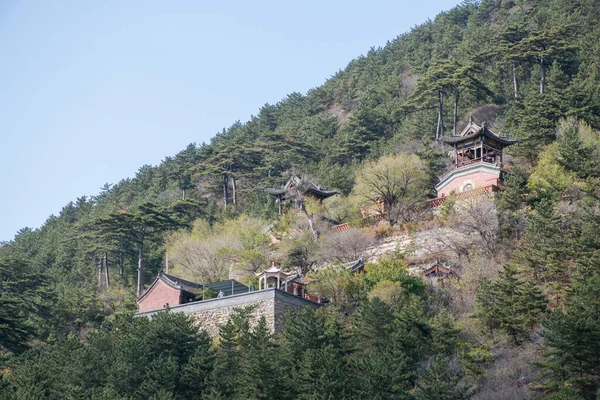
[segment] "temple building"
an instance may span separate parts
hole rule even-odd
[[[193,283],[161,272],[150,286],[138,300],[138,317],[142,316],[151,317],[155,314],[166,309],[170,312],[181,312],[192,317],[200,327],[213,336],[217,336],[219,332],[219,327],[226,323],[234,312],[240,308],[249,307],[253,309],[250,323],[255,323],[264,316],[272,332],[281,332],[286,314],[290,311],[306,307],[317,308],[321,307],[321,297],[309,295],[305,288],[306,284],[305,279],[296,273],[286,272],[281,268],[273,265],[257,275],[260,285],[259,291],[253,286],[248,287],[234,280],[229,280],[207,284]],[[204,294],[208,288],[212,289],[213,294],[218,293],[216,298],[205,298]]]
[[[289,193],[302,181],[298,176],[292,176],[283,187],[277,188],[270,188],[265,190],[268,194],[276,198],[279,206],[279,215],[282,215],[283,207],[283,202],[289,201],[294,203],[295,208],[298,209],[300,205],[296,202],[295,203]],[[306,195],[317,199],[321,202],[326,199],[339,193],[338,192],[319,187],[312,182],[308,182],[308,186],[305,190]]]
[[[460,134],[442,138],[442,141],[454,147],[454,154],[453,169],[442,177],[436,187],[438,198],[446,197],[453,192],[458,193],[471,191],[477,189],[489,188],[494,189],[501,185],[504,173],[503,166],[503,149],[519,141],[500,136],[490,130],[485,122],[480,125],[471,120]]]
[[[148,289],[137,299],[139,312],[143,312],[162,309],[192,302],[204,300],[204,294],[206,289],[210,289],[216,293],[221,293],[225,296],[235,295],[249,292],[248,287],[234,280],[228,280],[207,284],[202,284],[189,281],[160,272]]]

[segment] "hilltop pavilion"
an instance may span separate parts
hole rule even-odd
[[[496,188],[503,184],[503,149],[518,142],[517,140],[498,135],[490,130],[485,122],[480,125],[471,120],[460,134],[442,138],[440,140],[454,147],[454,168],[442,177],[436,187],[438,198],[446,197],[453,192],[459,193],[486,188]]]

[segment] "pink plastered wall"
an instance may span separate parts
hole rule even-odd
[[[438,197],[444,197],[449,195],[453,190],[457,193],[462,192],[462,188],[468,183],[471,183],[474,187],[474,189],[480,188],[492,185],[498,185],[499,176],[497,173],[493,173],[481,171],[475,171],[471,173],[463,176],[454,177],[448,184],[438,191]]]
[[[180,290],[170,287],[162,281],[158,280],[152,289],[144,297],[138,304],[139,312],[143,312],[153,310],[165,308],[167,304],[171,306],[179,305],[181,301],[181,294]]]

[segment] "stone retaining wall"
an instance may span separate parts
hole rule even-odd
[[[219,327],[227,322],[234,309],[239,307],[256,306],[250,321],[253,324],[257,323],[260,317],[264,316],[272,332],[277,333],[283,329],[283,321],[287,313],[291,310],[307,307],[317,308],[321,305],[276,289],[268,289],[231,296],[183,304],[169,308],[171,312],[182,312],[187,315],[192,315],[199,326],[213,336],[218,335]],[[136,314],[136,316],[150,316],[162,310],[154,310]]]

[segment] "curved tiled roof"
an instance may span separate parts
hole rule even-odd
[[[208,284],[202,284],[185,280],[162,272],[161,271],[152,283],[138,299],[138,302],[142,300],[153,288],[159,280],[171,287],[175,289],[190,293],[190,294],[195,295],[205,288],[210,288],[216,291],[223,290],[227,296],[228,295],[244,293],[248,291],[248,287],[234,280],[228,280],[216,282]]]
[[[307,190],[308,193],[316,197],[324,199],[335,195],[340,192],[325,189],[318,186],[311,182],[309,182],[309,186]],[[284,195],[288,192],[289,188],[301,180],[296,176],[294,176],[288,180],[286,184],[283,188],[269,188],[264,190],[269,194],[275,196],[279,196]]]
[[[518,143],[518,140],[498,135],[489,129],[486,124],[479,125],[471,120],[459,135],[444,137],[439,140],[449,144],[456,144],[482,136],[506,146]]]

